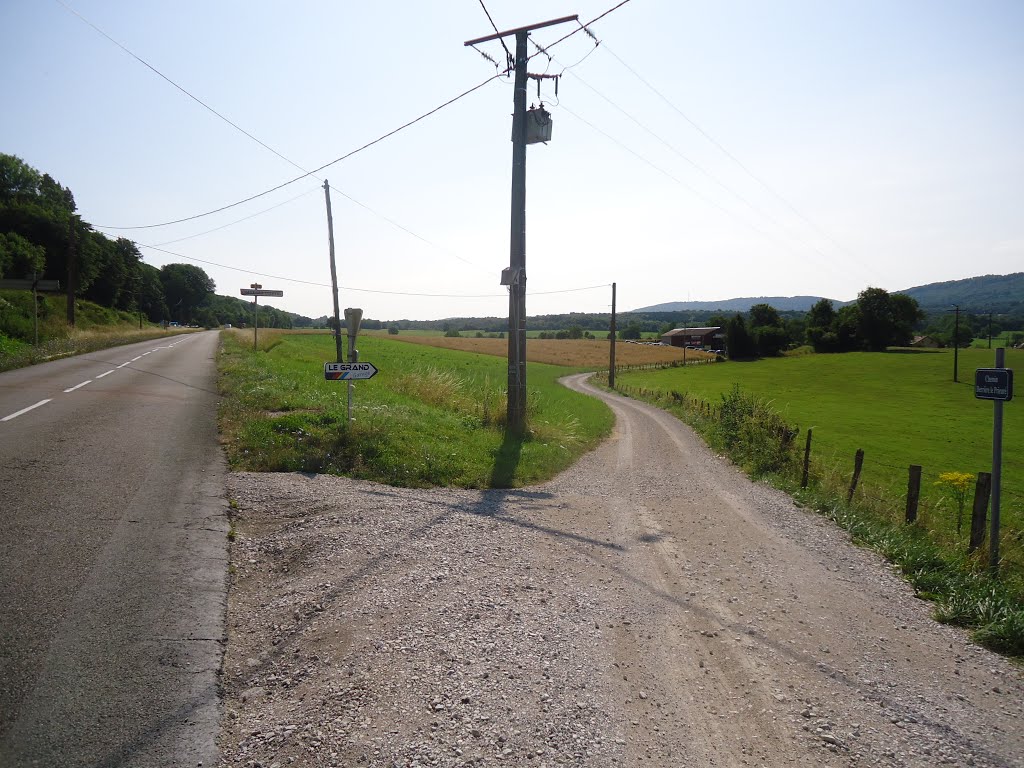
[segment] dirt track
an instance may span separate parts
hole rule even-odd
[[[549,485],[516,491],[405,490],[325,476],[239,474],[228,481],[240,506],[229,607],[222,748],[224,765],[447,766],[462,765],[843,766],[1024,765],[1024,687],[1019,669],[929,618],[929,608],[877,558],[852,546],[844,534],[770,488],[752,483],[709,450],[673,417],[634,401],[603,395],[617,412],[617,428],[611,439]],[[586,389],[578,376],[569,385]]]

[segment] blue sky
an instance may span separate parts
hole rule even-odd
[[[622,310],[673,300],[808,294],[847,300],[869,285],[895,290],[931,282],[1024,270],[1024,4],[1017,2],[681,2],[633,0],[590,27],[601,45],[579,33],[531,61],[532,72],[563,73],[557,100],[548,81],[541,93],[554,118],[553,141],[527,150],[527,313],[607,311],[614,280]],[[478,0],[400,3],[67,0],[68,5],[186,90],[305,170],[325,164],[415,118],[494,74],[494,66],[461,43],[492,31]],[[97,226],[126,227],[166,222],[232,203],[300,175],[296,168],[210,113],[53,0],[3,0],[0,11],[3,104],[0,147],[72,188],[84,219]],[[508,259],[512,85],[499,79],[413,126],[317,175],[332,182],[342,306],[362,306],[368,317],[387,319],[506,314],[508,305],[498,278]],[[106,231],[182,255],[141,248],[150,264],[197,259],[227,295],[254,281],[286,292],[274,305],[314,317],[331,311],[330,290],[330,281],[322,181],[311,177],[242,206],[174,226]],[[487,1],[487,7],[502,30],[575,13],[586,23],[615,4],[612,0]],[[532,38],[545,46],[575,28],[569,25],[537,31]],[[500,44],[480,47],[501,61]]]

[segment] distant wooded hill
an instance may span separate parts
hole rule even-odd
[[[815,296],[794,296],[792,297],[747,297],[708,301],[668,302],[632,310],[633,313],[656,312],[702,311],[747,312],[753,306],[759,304],[767,304],[780,311],[791,311],[806,312],[823,297]],[[843,306],[846,302],[832,300],[835,307]]]
[[[935,283],[906,289],[898,292],[913,297],[923,310],[945,309],[955,305],[968,312],[985,313],[990,312],[997,313],[1018,314],[1024,311],[1024,271],[1007,275],[986,275],[959,280]]]
[[[969,312],[984,313],[988,312],[1018,314],[1024,310],[1024,271],[1007,275],[987,275],[952,281],[934,283],[893,292],[904,294],[914,298],[923,310],[931,310],[959,305],[961,309]],[[656,312],[704,311],[747,312],[756,304],[767,304],[781,311],[807,312],[821,297],[814,296],[793,296],[789,297],[751,297],[704,301],[669,302],[635,309],[633,313]],[[837,309],[847,303],[833,300],[833,304]]]

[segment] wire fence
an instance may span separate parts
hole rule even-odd
[[[988,473],[949,473],[909,462],[903,465],[879,459],[859,451],[849,456],[819,455],[814,452],[813,429],[803,439],[793,440],[798,430],[792,429],[783,434],[793,458],[781,473],[804,486],[811,485],[843,492],[848,504],[855,503],[894,523],[904,523],[913,515],[912,523],[942,546],[965,553],[976,547],[987,557],[990,494],[982,476]],[[654,403],[677,413],[692,425],[714,428],[722,420],[723,405],[683,392],[642,387],[616,382],[616,390],[622,394]],[[1005,566],[1024,571],[1024,496],[1016,489],[1002,487],[1001,494],[1000,558]],[[982,544],[977,547],[978,532],[971,537],[972,513],[977,505],[984,516]],[[622,370],[647,370],[653,366],[624,366]],[[984,492],[984,501],[975,501],[975,494]]]

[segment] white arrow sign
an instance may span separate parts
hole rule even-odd
[[[328,362],[324,364],[324,374],[326,380],[362,380],[372,378],[379,370],[371,363],[364,362],[348,363],[334,363]]]

